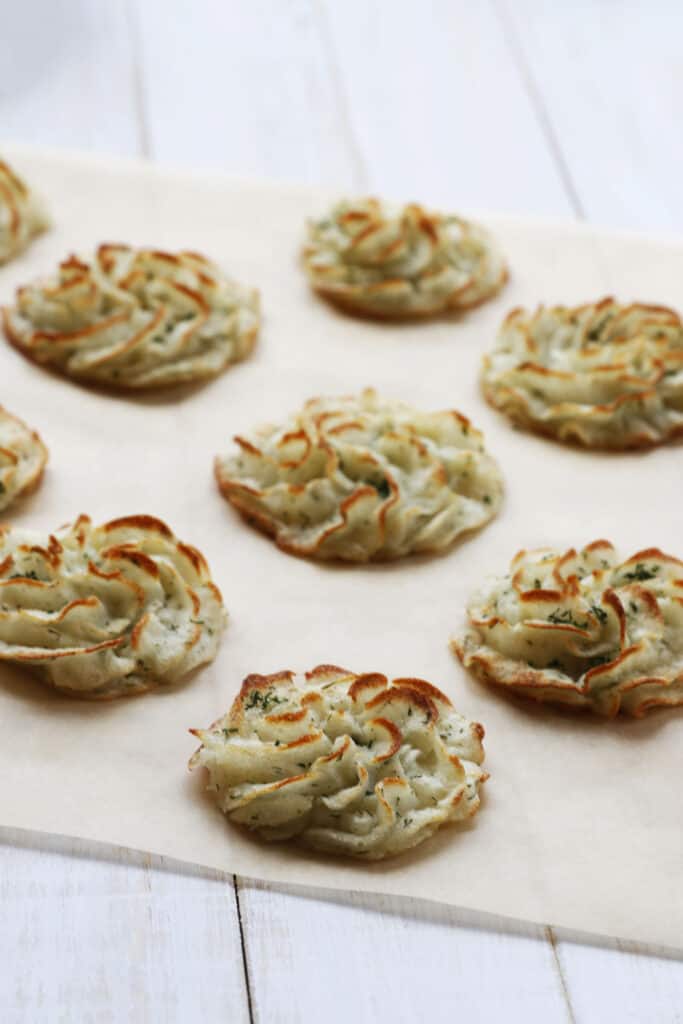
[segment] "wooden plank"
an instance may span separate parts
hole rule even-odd
[[[588,937],[568,938],[560,930],[556,947],[560,966],[571,998],[578,1024],[602,1024],[615,1020],[622,1024],[641,1024],[646,1021],[661,1024],[679,1024],[683,1019],[683,965],[681,955],[614,940],[599,942]]]
[[[240,905],[247,943],[248,966],[255,1020],[282,1023],[322,1020],[374,1024],[379,1020],[429,1020],[431,1024],[450,1024],[457,1019],[484,1024],[493,1020],[518,1021],[568,1022],[571,1017],[553,955],[542,928],[530,925],[509,926],[505,921],[417,901],[352,893],[344,896],[312,895],[293,889],[274,889],[264,883],[239,881]]]
[[[335,181],[347,188],[361,187],[359,169],[345,129],[344,117],[320,34],[312,0],[293,0],[285,5],[277,0],[258,0],[254,2],[199,0],[175,3],[170,17],[167,0],[146,0],[136,8],[143,70],[142,87],[149,128],[150,149],[153,157],[182,165],[218,167],[236,176],[253,176],[304,182]]]
[[[135,88],[135,66],[125,2],[93,4],[88,0],[25,0],[2,13],[0,37],[0,136],[5,139],[132,155],[141,151]]]
[[[520,49],[527,63],[532,91],[552,128],[556,145],[587,218],[598,223],[654,231],[683,231],[683,203],[678,172],[683,163],[683,137],[678,129],[683,115],[683,65],[680,60],[683,31],[683,5],[657,0],[647,4],[586,2],[549,4],[543,0],[497,0],[498,8],[508,26],[511,43]]]
[[[34,849],[35,835],[3,828],[0,849],[0,963],[0,1019],[6,1024],[42,1021],[62,1021],[157,1024],[196,1020],[242,1022],[249,1020],[239,926],[232,882],[220,874],[164,862],[164,858],[58,837],[37,838],[43,849]]]
[[[472,4],[464,0],[438,0],[421,9],[409,0],[368,3],[363,0],[349,0],[342,4],[326,0],[323,13],[331,36],[330,50],[338,58],[340,82],[348,108],[351,128],[372,190],[405,198],[423,199],[427,203],[539,214],[573,214],[562,181],[491,3]]]

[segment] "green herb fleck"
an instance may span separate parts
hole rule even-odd
[[[285,698],[278,697],[272,689],[265,693],[256,689],[251,692],[247,701],[244,706],[246,711],[255,708],[259,708],[262,712],[266,713],[271,707],[285,702]]]
[[[381,481],[377,482],[372,482],[372,486],[376,489],[379,497],[385,499],[391,494],[391,489],[389,484],[385,477]]]
[[[557,609],[548,616],[548,621],[554,624],[558,624],[571,625],[580,629],[585,629],[588,624],[587,622],[581,622],[574,618],[572,611],[569,609]]]
[[[596,605],[591,605],[590,610],[603,626],[606,622],[608,617],[606,611],[600,607]]]
[[[631,581],[643,581],[653,579],[657,574],[659,570],[658,566],[647,567],[644,563],[637,563],[632,571],[624,574],[624,579]]]

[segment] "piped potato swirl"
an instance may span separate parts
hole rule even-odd
[[[259,328],[259,293],[236,283],[205,257],[191,252],[171,253],[148,249],[134,249],[125,245],[101,245],[91,259],[71,256],[61,263],[54,277],[18,288],[15,306],[3,309],[3,328],[10,343],[31,359],[79,381],[125,389],[158,388],[208,379],[250,354]]]
[[[421,412],[402,402],[385,400],[370,388],[355,396],[313,399],[280,426],[265,425],[244,436],[235,437],[238,453],[219,456],[214,465],[221,493],[251,522],[274,538],[279,546],[290,553],[321,559],[339,559],[358,562],[399,558],[414,552],[443,552],[460,535],[485,525],[496,513],[502,501],[502,478],[495,462],[485,449],[483,437],[459,411]]]
[[[161,685],[174,683],[215,656],[227,618],[221,597],[200,551],[178,540],[166,524],[148,515],[136,515],[110,521],[96,528],[86,515],[50,534],[10,527],[0,527],[0,661],[30,668],[45,682],[70,696],[103,699],[140,693]]]
[[[247,676],[230,712],[207,729],[191,730],[202,742],[189,764],[207,769],[210,791],[231,822],[246,827],[268,841],[292,839],[319,850],[368,859],[378,859],[399,854],[423,842],[443,824],[467,820],[479,809],[479,788],[488,776],[482,769],[484,728],[458,714],[445,694],[425,680],[409,678],[390,680],[380,673],[356,674],[335,666],[322,665],[298,678],[291,672]]]
[[[0,511],[4,510],[20,498],[32,492],[40,483],[48,458],[48,451],[39,434],[30,428],[21,420],[0,406]]]
[[[305,270],[314,289],[328,299],[354,313],[390,317],[426,316],[473,306],[494,295],[508,279],[506,265],[492,238],[484,228],[459,216],[428,211],[417,204],[397,206],[373,198],[339,201],[325,217],[311,221],[303,254]]]
[[[517,425],[571,443],[591,447],[617,450],[657,445],[683,435],[683,323],[678,313],[667,308],[636,303],[627,306],[609,298],[577,307],[539,307],[534,313],[515,308],[504,321],[493,350],[484,357],[482,381],[485,398]]]
[[[34,237],[44,231],[49,225],[49,220],[43,203],[6,161],[0,160],[0,264],[7,262],[23,251]]]
[[[610,542],[601,539],[581,549],[562,552],[546,549],[518,552],[507,574],[491,579],[471,600],[467,608],[467,629],[451,643],[464,666],[484,681],[536,700],[590,709],[609,717],[621,712],[640,717],[654,707],[683,705],[683,562],[655,548],[643,549],[622,562]]]

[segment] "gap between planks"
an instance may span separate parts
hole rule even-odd
[[[247,1005],[250,1024],[254,1024],[254,1016],[248,956],[247,951],[247,945],[240,901],[240,888],[241,882],[237,875],[232,875],[234,897],[239,929],[242,958],[242,963],[247,1001]]]

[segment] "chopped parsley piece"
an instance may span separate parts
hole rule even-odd
[[[624,574],[624,579],[631,581],[643,581],[653,579],[657,574],[659,570],[658,566],[647,567],[644,563],[638,562],[632,571]]]
[[[591,605],[590,610],[603,626],[606,622],[608,617],[606,611],[600,607],[596,605]]]
[[[385,478],[378,482],[372,482],[372,486],[376,489],[379,497],[385,499],[390,496],[391,490],[388,482]]]
[[[258,708],[265,713],[273,706],[280,704],[285,702],[285,698],[278,697],[273,690],[266,691],[265,693],[259,690],[253,690],[244,706],[246,711],[254,708]]]
[[[548,616],[548,621],[555,624],[571,625],[581,629],[585,629],[588,623],[586,622],[581,622],[574,618],[571,609],[557,609]]]

